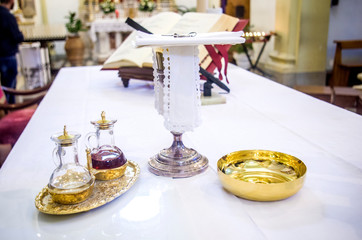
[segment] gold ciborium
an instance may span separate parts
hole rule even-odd
[[[293,195],[299,191],[303,185],[307,169],[304,163],[297,158],[287,154],[278,152],[263,150],[245,150],[231,153],[224,156],[218,161],[217,165],[219,178],[225,189],[239,197],[251,200],[260,201],[272,201],[284,199]]]

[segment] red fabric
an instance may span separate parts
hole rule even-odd
[[[205,45],[205,47],[207,50],[209,54],[212,59],[212,65],[213,63],[218,70],[219,72],[219,80],[222,80],[222,73],[221,75],[222,64],[221,62],[222,56],[217,53],[215,49],[212,45]]]
[[[24,109],[22,110],[18,110],[14,112],[12,112],[0,119],[0,144],[10,144],[13,146],[16,142],[25,128],[32,116],[35,111],[35,109]]]
[[[225,60],[225,64],[224,73],[227,83],[229,83],[227,76],[227,72],[228,56],[228,49],[231,47],[227,48],[227,46],[221,45],[215,45],[215,48],[219,50],[219,52],[224,60]],[[223,76],[219,76],[219,78],[221,77]],[[221,73],[221,68],[220,71]]]
[[[6,98],[5,94],[2,89],[0,85],[0,103],[3,103],[1,104],[6,103]]]
[[[228,50],[230,49],[231,45],[214,45],[216,46],[208,45],[204,45],[207,50],[209,54],[212,59],[212,61],[209,65],[206,70],[211,73],[213,73],[214,69],[217,68],[219,72],[219,79],[222,80],[222,76],[221,74],[222,68],[222,64],[221,62],[224,57],[225,65],[224,74],[228,83],[227,74],[228,54]],[[234,32],[243,30],[244,28],[247,24],[249,20],[247,19],[242,19],[237,23],[233,30]],[[202,76],[201,75],[201,79],[206,79],[206,77]],[[215,50],[217,49],[218,51]]]

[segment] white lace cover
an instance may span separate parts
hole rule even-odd
[[[164,78],[163,83],[159,81],[159,77],[156,70],[154,70],[155,89],[155,107],[159,114],[163,115],[165,120],[164,125],[170,131],[182,133],[186,131],[192,131],[193,129],[201,124],[200,109],[201,104],[200,97],[200,84],[199,69],[198,46],[178,46],[176,47],[163,47],[164,67]],[[156,60],[154,55],[154,65]]]

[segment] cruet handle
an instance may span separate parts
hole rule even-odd
[[[90,141],[92,137],[96,137],[95,138],[97,137],[95,132],[91,132],[87,134],[86,137],[86,142],[85,144],[87,149],[93,150],[92,149],[96,147],[93,147]]]
[[[60,157],[58,153],[58,148],[56,148],[58,147],[54,148],[52,155],[53,161],[56,166],[57,166],[59,165],[61,161],[60,162]]]

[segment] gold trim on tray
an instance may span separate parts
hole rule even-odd
[[[49,192],[48,187],[43,188],[43,189],[37,196],[35,200],[35,205],[37,209],[41,212],[48,214],[55,215],[62,215],[73,214],[88,211],[101,206],[113,200],[121,195],[131,188],[135,182],[138,178],[140,173],[140,169],[137,163],[132,161],[128,160],[127,165],[125,172],[123,176],[119,178],[107,181],[96,181],[91,196],[85,201],[77,204],[69,205],[59,204],[54,202]]]

